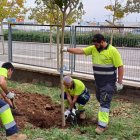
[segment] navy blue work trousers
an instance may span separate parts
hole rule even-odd
[[[96,89],[95,87],[96,91],[96,97],[99,102],[101,107],[110,109],[110,107],[113,95],[115,91],[115,85],[111,84],[112,83],[107,83],[105,86],[101,87],[100,87],[96,85]]]

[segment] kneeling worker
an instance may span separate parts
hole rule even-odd
[[[14,100],[15,94],[13,92],[9,92],[7,88],[7,78],[11,78],[11,76],[13,72],[14,68],[12,64],[8,62],[7,62],[5,63],[4,63],[0,69],[0,86],[3,92],[1,92],[1,94],[3,97],[5,101],[4,102],[1,98],[0,101],[0,120],[2,121],[2,125],[3,124],[6,131],[7,140],[24,140],[26,139],[26,135],[22,134],[18,134],[17,132],[18,132],[17,126],[12,114],[11,111],[10,107],[13,107],[13,105],[11,101],[13,98]]]
[[[68,109],[65,111],[69,112],[74,108],[76,103],[78,103],[77,109],[79,110],[80,114],[80,119],[85,119],[86,115],[85,117],[85,111],[84,107],[88,101],[89,101],[90,97],[89,93],[83,82],[77,79],[73,79],[72,77],[68,76],[64,76],[63,80],[64,88],[64,96],[65,102],[64,100],[65,105],[65,109],[66,108]]]

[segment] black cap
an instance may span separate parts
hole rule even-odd
[[[14,70],[14,65],[13,67],[12,63],[8,62],[6,62],[2,64],[2,67],[8,69],[6,70],[10,69]]]
[[[92,42],[95,43],[101,43],[101,41],[105,41],[105,39],[103,35],[101,34],[95,34],[93,37]]]

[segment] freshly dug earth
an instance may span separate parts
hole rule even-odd
[[[45,128],[47,128],[57,126],[61,127],[61,106],[58,104],[54,104],[51,99],[50,97],[43,95],[35,93],[34,94],[28,93],[22,93],[18,91],[15,91],[16,95],[15,103],[17,108],[18,109],[12,110],[12,111],[16,121],[19,128],[24,128],[29,123],[36,127]]]
[[[29,124],[32,124],[33,127],[47,128],[54,127],[59,127],[59,129],[62,125],[61,106],[60,104],[53,103],[50,97],[36,93],[23,93],[16,90],[12,90],[16,93],[16,97],[14,101],[17,108],[18,109],[12,109],[12,112],[19,128],[22,129]],[[80,120],[76,120],[78,121],[77,123],[81,125],[90,125],[96,123],[91,119],[85,119],[84,121]],[[69,127],[71,125],[70,120],[67,120],[66,125],[66,127]]]
[[[15,102],[17,109],[12,110],[14,116],[16,121],[19,128],[22,129],[29,124],[30,124],[34,127],[46,128],[55,127],[59,127],[60,129],[62,122],[61,109],[61,105],[53,102],[52,101],[50,97],[36,93],[26,93],[15,90],[13,90],[16,94]],[[136,96],[128,95],[126,93],[124,94],[120,94],[119,96],[120,98],[113,99],[121,102],[139,102],[140,97],[137,93]],[[95,125],[97,122],[95,118],[95,120],[91,118],[88,118],[83,121],[79,120],[78,119],[78,124],[83,125]],[[68,127],[70,126],[70,122],[68,120],[66,123],[66,127]],[[136,100],[137,99],[139,100]]]

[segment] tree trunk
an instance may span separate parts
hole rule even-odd
[[[115,16],[116,10],[116,6],[118,2],[118,0],[115,0],[114,12],[113,17],[113,21],[112,22],[114,26],[115,24]],[[112,27],[111,33],[110,44],[114,43],[113,42],[114,29]]]
[[[64,95],[63,80],[63,54],[62,50],[64,46],[64,36],[65,22],[66,17],[65,19],[66,15],[66,14],[67,13],[63,12],[63,16],[62,27],[62,31],[61,46],[61,64],[60,73],[61,87],[61,105],[62,119],[62,127],[66,126],[65,125],[64,108]]]
[[[58,15],[59,11],[59,8],[57,6],[57,70],[60,71],[60,56],[61,58],[60,54],[60,50],[59,45],[60,41],[59,36],[60,38],[60,27],[58,26],[59,24],[59,13]]]
[[[114,43],[113,42],[114,29],[112,27],[111,32],[110,44]],[[114,16],[113,18],[113,26],[114,24]]]

